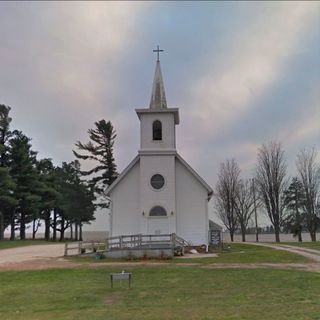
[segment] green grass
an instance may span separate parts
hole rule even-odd
[[[284,251],[282,251],[271,248],[256,245],[237,243],[230,244],[225,244],[223,250],[220,252],[218,252],[218,257],[214,258],[185,259],[181,259],[180,261],[190,262],[213,263],[279,263],[300,263],[309,262],[310,260],[300,255]],[[174,260],[177,261],[178,259]]]
[[[0,250],[2,249],[6,249],[20,247],[34,245],[52,244],[59,243],[57,242],[50,242],[42,240],[17,240],[13,241],[7,240],[1,240],[0,243]]]
[[[287,242],[279,243],[279,245],[288,245],[311,249],[318,250],[320,251],[320,241],[315,241],[317,242]]]
[[[1,319],[11,320],[74,319],[134,319],[144,320],[149,319],[229,319],[263,320],[275,319],[279,320],[296,319],[304,320],[319,319],[320,313],[320,274],[300,271],[268,269],[202,269],[198,267],[180,267],[173,265],[144,268],[137,267],[125,269],[133,273],[132,289],[127,289],[126,283],[116,283],[115,288],[110,288],[109,273],[122,271],[114,268],[84,269],[55,269],[38,271],[6,272],[0,273],[0,311]]]

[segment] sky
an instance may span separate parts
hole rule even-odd
[[[270,141],[281,141],[286,156],[289,177],[295,175],[296,154],[303,148],[320,147],[320,2],[296,1],[272,2],[72,2],[0,2],[0,103],[11,106],[12,128],[21,130],[32,139],[33,150],[38,151],[38,158],[51,157],[56,165],[74,160],[72,150],[76,141],[88,142],[87,130],[94,127],[94,122],[103,119],[111,121],[117,132],[115,155],[118,171],[122,171],[135,156],[139,147],[139,121],[134,108],[149,107],[156,57],[152,51],[158,44],[164,51],[160,57],[168,106],[180,108],[180,124],[177,128],[177,149],[189,164],[214,188],[220,164],[227,159],[235,158],[241,169],[243,177],[252,177],[255,168],[258,147]]]

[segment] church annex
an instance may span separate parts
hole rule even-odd
[[[140,121],[140,148],[138,154],[106,191],[107,196],[111,198],[110,236],[141,234],[167,234],[174,233],[195,245],[208,244],[209,219],[208,214],[208,203],[213,192],[211,188],[188,164],[178,153],[176,147],[176,127],[179,123],[179,108],[168,108],[166,99],[159,58],[158,56],[156,67],[151,99],[149,108],[135,110]],[[159,53],[159,49],[154,51]]]

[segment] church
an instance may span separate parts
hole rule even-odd
[[[112,184],[107,188],[106,193],[111,200],[110,211],[110,236],[141,234],[147,235],[152,234],[168,234],[175,233],[193,245],[208,244],[209,221],[208,214],[208,203],[213,193],[212,189],[188,164],[178,153],[176,147],[176,127],[179,123],[179,108],[167,108],[165,92],[159,58],[159,49],[158,47],[156,66],[151,98],[149,108],[140,108],[135,110],[140,122],[140,149],[137,155]]]

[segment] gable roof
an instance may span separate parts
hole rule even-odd
[[[208,193],[208,200],[210,199],[213,194],[213,191],[211,187],[197,174],[195,170],[193,170],[189,164],[177,153],[176,152],[175,158],[176,156],[176,159],[180,161],[180,162],[194,177],[207,191]],[[140,155],[137,155],[122,172],[113,183],[109,186],[105,192],[106,195],[109,196],[111,191],[117,186],[117,185],[127,174],[135,165],[140,159]]]
[[[140,159],[140,157],[138,154],[129,164],[121,173],[113,183],[106,189],[105,193],[108,197],[110,194],[110,193],[114,188],[127,174],[134,166]]]
[[[188,163],[187,163],[177,152],[176,157],[186,168],[200,183],[206,190],[207,188],[208,195],[209,200],[213,194],[213,189],[206,183]]]

